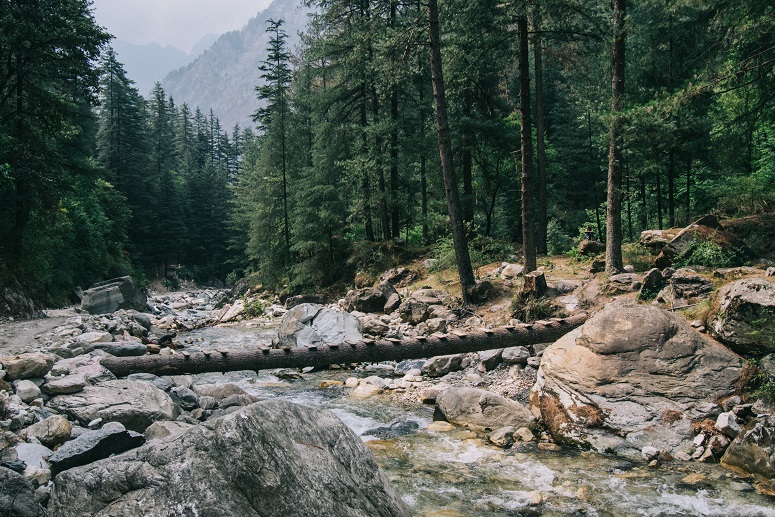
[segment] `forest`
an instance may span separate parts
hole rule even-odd
[[[110,47],[111,36],[96,24],[88,0],[0,0],[0,286],[13,279],[46,304],[65,303],[76,287],[128,273],[145,281],[156,278],[223,284],[248,275],[254,283],[293,292],[352,285],[356,272],[384,268],[396,254],[460,257],[460,238],[474,265],[518,253],[528,256],[568,253],[589,224],[600,241],[636,241],[641,231],[684,225],[706,212],[726,217],[772,212],[775,194],[775,6],[759,0],[560,0],[556,1],[428,0],[307,0],[311,14],[299,48],[289,48],[282,20],[268,21],[270,42],[256,75],[256,93],[264,104],[253,116],[255,127],[223,128],[211,109],[175,103],[158,83],[148,99],[141,96]],[[440,125],[438,84],[445,85],[444,123]],[[459,197],[459,215],[449,210],[448,197]]]

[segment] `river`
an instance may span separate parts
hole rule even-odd
[[[320,388],[321,381],[370,376],[372,372],[353,370],[327,370],[302,374],[300,378],[290,378],[273,371],[215,373],[194,375],[194,383],[234,382],[250,393],[263,398],[277,398],[330,410],[367,443],[380,465],[414,515],[426,517],[579,516],[775,516],[774,500],[757,494],[750,483],[737,477],[719,465],[676,461],[654,468],[598,453],[572,450],[553,452],[538,450],[534,443],[505,450],[489,445],[469,431],[459,428],[452,431],[436,431],[427,429],[433,420],[433,407],[411,402],[400,402],[394,397],[380,396],[359,400],[348,396],[349,390],[343,387]],[[276,330],[273,325],[207,327],[178,337],[192,349],[213,348],[246,348],[268,343]],[[693,473],[696,482],[681,481]]]

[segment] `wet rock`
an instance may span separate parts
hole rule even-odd
[[[506,426],[489,433],[486,438],[489,442],[498,447],[507,448],[511,446],[514,442],[514,434],[516,431],[516,427],[512,426]]]
[[[719,344],[697,333],[679,316],[650,305],[641,305],[629,299],[610,303],[581,327],[566,335],[544,351],[536,383],[530,395],[531,410],[542,417],[554,436],[602,451],[609,450],[626,457],[639,459],[642,446],[652,446],[671,453],[692,451],[692,421],[718,415],[715,400],[731,395],[742,370],[741,358]]]
[[[360,382],[358,385],[350,394],[351,397],[359,399],[365,399],[379,394],[383,391],[383,387],[375,384],[369,383]]]
[[[421,369],[422,374],[431,377],[440,377],[457,370],[461,369],[463,360],[466,356],[463,354],[454,354],[456,355],[439,356],[428,359],[423,365]]]
[[[89,464],[95,461],[106,458],[114,454],[118,454],[145,444],[145,437],[141,434],[131,431],[115,429],[101,429],[84,433],[77,438],[66,443],[48,458],[53,475],[71,468]]]
[[[745,473],[756,474],[770,479],[775,478],[775,415],[766,415],[750,422],[745,428],[732,442],[721,459],[723,465]]]
[[[359,438],[331,413],[279,401],[270,401],[253,405],[221,418],[210,420],[168,441],[150,443],[117,456],[63,472],[55,478],[48,509],[52,515],[96,515],[110,512],[115,515],[167,515],[173,507],[188,515],[362,515],[388,517],[409,516],[408,511],[377,466],[370,452]]]
[[[145,311],[147,301],[146,296],[136,288],[131,277],[126,276],[104,281],[93,285],[83,293],[81,309],[90,314],[101,314],[112,313],[120,309],[133,309],[139,311]]]
[[[0,515],[5,515],[17,517],[43,517],[47,515],[46,509],[37,502],[35,495],[35,488],[22,475],[4,467],[0,467]]]
[[[42,378],[50,371],[55,361],[55,356],[48,354],[37,352],[10,356],[0,357],[0,363],[6,373],[5,380],[9,380],[37,378]]]
[[[717,294],[715,307],[709,320],[708,329],[713,336],[735,351],[747,357],[759,357],[775,352],[775,282],[762,278],[741,279],[723,286]]]
[[[302,304],[294,307],[283,316],[278,332],[278,338],[281,345],[294,347],[317,346],[326,343],[332,343],[341,344],[347,342],[357,342],[363,339],[358,319],[352,314],[335,310],[312,304]]]
[[[421,359],[415,360],[406,360],[399,362],[396,366],[394,371],[396,375],[404,375],[410,372],[410,370],[421,370],[422,366],[425,364],[425,360]]]
[[[32,437],[36,439],[43,445],[48,447],[52,447],[65,442],[70,439],[72,428],[71,423],[64,417],[60,415],[54,415],[32,425],[25,430],[26,435],[28,438]]]
[[[530,411],[518,402],[506,398],[498,394],[475,388],[450,388],[441,392],[436,399],[436,413],[442,415],[444,420],[455,424],[462,425],[482,430],[493,430],[508,426],[516,428],[527,426],[533,422],[534,418]]]
[[[730,439],[723,435],[715,435],[710,438],[708,445],[708,449],[713,453],[714,457],[719,458],[721,457],[730,444]]]
[[[389,425],[368,430],[362,434],[365,436],[372,436],[378,439],[385,440],[394,439],[398,437],[416,433],[419,428],[419,424],[415,421],[400,421],[394,422]]]
[[[152,423],[157,420],[173,420],[178,416],[179,410],[168,395],[149,383],[140,381],[116,380],[104,382],[98,386],[87,386],[80,393],[72,395],[59,395],[49,400],[49,405],[58,412],[67,414],[85,424],[99,418],[107,421],[118,421],[125,425],[127,429],[142,432]]]

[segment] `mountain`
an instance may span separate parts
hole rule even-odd
[[[204,111],[213,110],[224,129],[231,129],[236,123],[243,127],[254,127],[251,116],[259,106],[255,90],[260,74],[258,68],[265,58],[269,36],[266,32],[267,19],[284,20],[283,27],[288,36],[288,49],[292,51],[299,41],[298,33],[304,29],[307,21],[307,11],[301,0],[275,0],[266,9],[250,20],[243,29],[224,34],[217,39],[214,44],[191,63],[168,74],[161,83],[164,89],[179,107],[185,101],[193,111],[197,106]]]
[[[175,70],[189,63],[215,42],[218,36],[214,34],[208,34],[198,42],[189,54],[177,48],[169,46],[163,47],[156,43],[139,45],[118,39],[114,40],[112,44],[120,62],[123,63],[128,77],[133,80],[142,95],[147,96],[157,81],[161,81],[170,71]]]

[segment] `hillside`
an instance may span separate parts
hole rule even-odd
[[[259,74],[258,67],[264,58],[268,37],[265,32],[267,19],[284,19],[290,49],[298,43],[298,33],[305,27],[306,15],[300,1],[275,0],[268,8],[250,20],[242,30],[225,33],[208,49],[190,64],[171,73],[162,81],[162,85],[169,96],[179,105],[185,102],[193,109],[198,106],[203,110],[211,109],[219,117],[222,127],[231,128],[238,123],[241,127],[252,126],[251,116],[258,106],[255,90]]]

